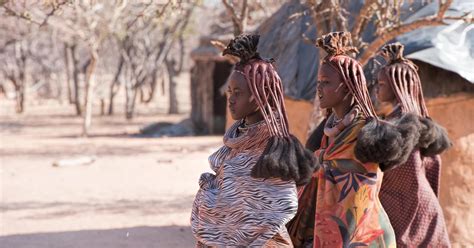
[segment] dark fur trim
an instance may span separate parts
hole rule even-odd
[[[358,139],[354,151],[357,159],[364,163],[369,162],[373,162],[378,163],[382,171],[386,171],[406,162],[412,150],[417,146],[420,135],[419,131],[421,128],[421,124],[418,117],[412,114],[406,114],[392,123],[374,119],[371,120],[363,127],[358,135]]]
[[[272,168],[277,168],[279,164],[278,161],[280,157],[281,153],[279,150],[280,154],[275,154],[278,150],[279,144],[278,146],[279,140],[275,137],[271,137],[267,144],[265,149],[263,153],[259,159],[256,165],[252,168],[251,175],[254,177],[264,177],[260,175],[273,175],[272,172]],[[269,151],[273,151],[274,155],[275,156],[268,156]],[[262,162],[264,159],[265,163]]]
[[[420,153],[424,156],[431,156],[436,155],[441,153],[452,146],[452,144],[445,129],[441,126],[436,123],[431,119],[427,118],[420,117],[420,122],[422,123],[422,127],[420,133],[420,139],[418,145],[420,149]]]
[[[315,158],[314,160],[312,153],[304,148],[297,138],[292,135],[289,137],[271,137],[262,155],[252,169],[251,176],[257,178],[280,178],[283,180],[294,180],[297,185],[303,185],[309,182],[313,172],[316,168]]]
[[[295,151],[296,153],[297,163],[299,170],[299,181],[297,181],[297,185],[303,185],[309,182],[313,173],[318,167],[318,165],[314,156],[313,157],[313,152],[310,151],[304,148],[303,146],[295,136],[294,136],[289,137],[293,140]]]
[[[307,149],[313,152],[319,149],[321,145],[322,139],[324,135],[324,127],[326,123],[327,119],[324,119],[312,133],[309,137],[305,145],[306,149]]]
[[[358,140],[355,149],[356,158],[363,162],[374,162],[379,163],[382,170],[384,171],[395,167],[406,162],[410,154],[415,148],[419,148],[422,156],[431,156],[441,153],[452,145],[444,128],[435,123],[431,119],[417,116],[413,114],[405,114],[401,117],[391,122],[386,122],[373,120],[363,127],[358,136]]]

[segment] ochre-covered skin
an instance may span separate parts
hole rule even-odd
[[[210,157],[211,167],[214,173],[204,173],[200,180],[200,189],[194,202],[191,221],[192,230],[198,241],[198,247],[219,246],[293,247],[284,225],[295,215],[297,204],[296,185],[307,183],[314,169],[313,157],[289,131],[281,80],[272,64],[272,60],[264,60],[257,54],[258,35],[241,35],[232,40],[224,52],[239,57],[240,61],[235,67],[229,80],[228,99],[230,113],[233,119],[237,120],[226,133],[224,137],[224,146]]]
[[[398,43],[393,43],[385,46],[380,53],[387,61],[387,65],[382,68],[379,73],[378,78],[385,79],[392,91],[391,93],[396,97],[397,102],[400,106],[402,113],[414,113],[424,117],[429,117],[424,99],[421,85],[420,78],[417,72],[418,68],[413,62],[403,57],[403,52],[404,48],[402,44]],[[388,99],[382,99],[378,99],[383,101]]]
[[[385,173],[380,194],[382,204],[386,210],[396,235],[397,247],[449,247],[450,243],[442,209],[438,199],[439,186],[441,175],[441,157],[437,155],[426,156],[417,148],[412,151],[407,162]],[[422,117],[428,117],[428,112],[424,101],[420,79],[417,72],[417,68],[410,60],[403,58],[403,45],[399,43],[387,44],[380,52],[387,61],[387,65],[382,68],[378,74],[379,82],[379,91],[377,95],[379,101],[393,103],[393,112],[387,115],[387,119],[397,119],[404,113],[413,113]]]
[[[382,173],[377,163],[370,162],[362,163],[356,157],[354,151],[359,133],[366,123],[367,118],[377,119],[367,88],[366,82],[361,66],[357,61],[345,54],[354,50],[350,46],[350,33],[338,32],[325,35],[318,40],[318,46],[324,49],[329,54],[324,59],[320,67],[318,78],[318,96],[322,106],[329,109],[321,144],[314,154],[321,166],[319,170],[314,172],[310,182],[298,189],[298,211],[295,217],[287,226],[291,238],[295,247],[343,247],[360,246],[395,247],[395,236],[385,212],[378,198],[378,194],[382,180]]]

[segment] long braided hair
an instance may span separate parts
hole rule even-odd
[[[403,57],[404,46],[398,42],[385,45],[379,54],[387,61],[387,65],[381,68],[380,72],[385,74],[401,108],[401,113],[414,113],[420,116],[429,117],[428,111],[424,99],[420,79],[417,71],[418,67],[411,61]]]
[[[385,45],[380,54],[389,62],[381,71],[386,75],[400,106],[402,114],[399,118],[389,122],[373,118],[363,127],[359,133],[357,143],[355,147],[355,155],[362,162],[374,162],[378,163],[383,171],[389,170],[405,163],[414,149],[419,148],[422,155],[427,156],[438,154],[450,147],[451,143],[444,128],[438,125],[429,118],[427,109],[424,101],[420,79],[417,72],[417,67],[410,60],[403,58],[403,46],[399,43]]]
[[[234,71],[242,74],[246,79],[251,92],[260,110],[272,136],[285,137],[290,137],[289,130],[284,99],[283,89],[281,80],[273,65],[274,59],[262,59],[257,51],[257,47],[260,35],[241,35],[232,40],[223,52],[223,55],[229,54],[240,58],[240,61],[235,65]]]
[[[358,106],[365,117],[377,118],[367,87],[366,78],[365,78],[361,64],[356,60],[348,55],[348,53],[357,52],[356,48],[351,46],[351,34],[348,32],[333,32],[322,36],[322,38],[317,38],[317,46],[323,49],[327,52],[327,56],[323,59],[322,64],[328,64],[340,74],[343,80],[343,84],[347,87],[354,98]]]
[[[346,86],[355,101],[356,106],[366,119],[366,123],[359,132],[354,150],[357,159],[363,163],[370,162],[378,163],[382,171],[390,169],[399,164],[407,160],[410,152],[413,148],[414,140],[418,141],[419,136],[415,135],[417,130],[411,123],[416,120],[412,116],[394,124],[378,119],[371,100],[362,66],[357,60],[349,56],[349,53],[357,52],[357,49],[351,46],[351,35],[347,32],[333,32],[322,36],[321,38],[317,39],[317,46],[323,49],[327,52],[327,56],[322,60],[322,64],[328,64],[339,73],[343,81],[339,87]]]
[[[243,75],[269,130],[270,136],[269,140],[263,153],[252,170],[251,175],[257,178],[267,178],[276,177],[285,180],[294,180],[298,186],[308,182],[315,168],[314,159],[312,153],[305,149],[295,136],[291,135],[289,131],[288,118],[286,112],[282,82],[273,64],[274,60],[262,58],[257,51],[260,35],[240,35],[231,40],[229,44],[223,52],[223,55],[232,55],[241,59],[234,67],[234,71]]]

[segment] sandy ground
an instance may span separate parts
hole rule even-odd
[[[126,247],[134,248],[157,247],[193,247],[194,241],[189,225],[189,218],[194,195],[198,187],[197,181],[201,172],[208,171],[207,156],[220,146],[222,137],[150,138],[133,138],[127,134],[136,133],[140,126],[157,121],[177,122],[187,117],[183,115],[169,116],[165,115],[141,116],[128,123],[121,116],[94,118],[91,138],[79,138],[81,119],[75,116],[72,107],[65,105],[61,107],[29,107],[28,112],[20,116],[2,110],[0,117],[0,159],[1,195],[0,248],[44,248],[69,247],[107,248]],[[83,156],[96,156],[96,161],[89,165],[62,167],[52,167],[53,162],[66,158],[75,158]]]

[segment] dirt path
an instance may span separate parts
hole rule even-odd
[[[133,248],[150,247],[193,247],[194,241],[188,225],[192,201],[198,186],[197,181],[201,172],[208,170],[207,156],[221,145],[221,137],[157,138],[133,138],[127,135],[136,132],[139,127],[154,121],[167,121],[176,122],[186,117],[181,115],[171,116],[144,116],[136,118],[133,122],[124,122],[122,116],[95,118],[91,138],[79,138],[81,119],[66,113],[73,113],[72,109],[37,107],[21,117],[5,113],[0,115],[0,156],[1,196],[0,247],[33,248],[73,247],[106,248],[127,247]],[[92,165],[61,167],[52,167],[53,162],[63,158],[72,158],[82,156],[96,157],[96,161]]]

